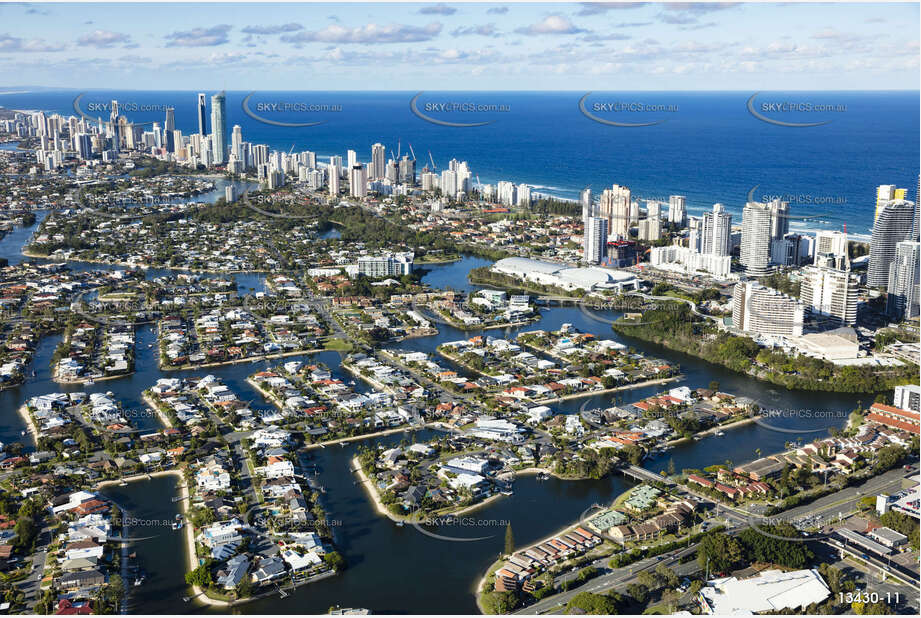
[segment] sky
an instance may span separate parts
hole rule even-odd
[[[919,88],[919,3],[450,3],[109,3],[32,4],[0,2],[0,90],[29,87],[209,90],[787,90],[886,90]]]

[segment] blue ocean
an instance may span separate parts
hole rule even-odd
[[[596,92],[589,94],[578,92],[226,92],[228,135],[233,125],[241,125],[244,140],[288,151],[314,150],[322,158],[354,149],[360,161],[369,161],[371,143],[382,142],[392,154],[414,152],[419,170],[431,158],[439,171],[453,158],[467,161],[482,184],[505,180],[532,185],[537,192],[574,200],[585,186],[597,193],[614,183],[629,187],[637,198],[666,200],[670,194],[686,194],[690,213],[698,213],[721,201],[739,222],[741,209],[749,196],[758,201],[778,196],[791,202],[792,229],[844,229],[855,235],[870,234],[877,185],[892,184],[909,189],[909,199],[916,199],[919,170],[919,101],[918,92]],[[165,106],[175,107],[176,128],[186,133],[198,132],[197,92],[39,90],[16,94],[0,93],[0,105],[10,108],[76,114],[73,101],[87,116],[109,118],[105,105],[115,98],[131,122],[163,122]],[[447,126],[425,120],[420,115],[439,121],[480,126]],[[276,122],[313,125],[290,127],[261,121],[254,116]],[[409,107],[415,96],[418,115]],[[616,126],[605,121],[644,126]],[[251,115],[242,109],[245,98]]]

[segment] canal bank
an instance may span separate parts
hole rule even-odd
[[[541,480],[525,474],[516,479],[513,496],[483,506],[469,522],[437,526],[437,533],[457,539],[451,542],[424,535],[412,526],[399,527],[380,515],[350,469],[360,444],[395,446],[405,439],[403,427],[389,435],[349,437],[336,448],[317,448],[311,451],[324,487],[324,508],[334,522],[333,534],[350,567],[341,574],[283,598],[273,596],[246,603],[246,613],[324,613],[334,605],[371,608],[375,613],[476,613],[476,582],[503,549],[504,521],[510,522],[519,545],[526,546],[568,525],[593,503],[609,503],[632,483],[617,474],[598,480]],[[616,340],[647,355],[665,358],[681,365],[682,377],[674,384],[698,388],[717,380],[721,390],[745,395],[775,409],[844,411],[843,415],[786,416],[773,420],[783,432],[755,423],[725,429],[723,436],[712,435],[674,448],[643,463],[650,470],[660,470],[673,461],[677,469],[703,467],[729,459],[739,464],[756,458],[755,448],[768,452],[782,451],[786,441],[821,437],[829,427],[842,427],[859,397],[790,391],[765,384],[694,358],[623,338],[574,307],[543,310],[540,320],[522,329],[559,330],[563,323]],[[112,392],[128,410],[144,411],[131,419],[140,429],[155,429],[164,426],[143,401],[142,393],[161,378],[217,376],[243,400],[254,400],[253,408],[272,407],[246,379],[256,369],[250,364],[162,373],[157,365],[156,330],[149,325],[138,328],[136,374],[91,387],[53,384],[50,375],[50,359],[60,336],[46,337],[39,343],[32,366],[37,374],[26,384],[0,393],[3,442],[15,441],[26,427],[16,410],[31,396],[61,391]],[[181,531],[151,528],[154,539],[137,542],[135,549],[150,578],[131,595],[137,612],[172,614],[227,611],[219,607],[195,607],[181,600],[189,594],[184,578],[186,562],[178,557],[188,546]],[[139,519],[172,521],[179,508],[171,499],[180,490],[174,477],[156,477],[124,487],[108,486],[103,490]],[[605,408],[655,395],[662,385],[649,385],[630,390],[550,403],[554,413],[576,414],[582,406]],[[451,264],[429,266],[425,282],[466,291],[476,289],[465,280],[471,266],[489,264],[488,260],[466,257]],[[396,347],[433,353],[438,344],[470,336],[443,324],[438,335],[402,341]],[[348,380],[336,351],[301,356],[325,363],[336,376]],[[242,287],[263,285],[257,274],[235,277]],[[8,243],[21,235],[17,229],[0,242],[0,253],[15,253]],[[427,440],[439,434],[426,428],[413,433],[412,440]],[[494,336],[513,338],[522,328],[494,330]],[[148,272],[148,278],[169,272]],[[89,265],[74,264],[74,268],[89,269]],[[356,390],[367,390],[359,381]]]

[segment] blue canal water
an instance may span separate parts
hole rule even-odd
[[[425,536],[409,526],[401,528],[377,514],[349,467],[360,443],[312,450],[313,461],[319,466],[319,481],[327,490],[322,502],[333,525],[336,543],[350,564],[343,574],[305,587],[285,599],[270,597],[241,607],[245,613],[324,613],[333,605],[368,607],[379,613],[477,613],[473,591],[479,577],[502,549],[506,522],[511,523],[518,545],[532,543],[576,520],[591,504],[608,502],[630,486],[620,475],[603,479],[569,482],[522,477],[515,482],[515,496],[505,497],[473,513],[456,525],[439,527],[438,533],[460,538],[489,537],[483,540],[448,542]],[[715,379],[723,390],[748,396],[773,409],[824,411],[824,418],[789,417],[772,420],[775,425],[802,431],[791,434],[751,424],[680,446],[645,463],[651,470],[664,470],[671,458],[676,468],[698,468],[729,459],[738,464],[755,458],[756,447],[766,454],[782,449],[788,440],[811,440],[842,424],[861,396],[790,391],[767,385],[701,361],[616,335],[606,325],[573,308],[546,309],[540,321],[522,328],[488,331],[495,336],[513,337],[519,330],[556,329],[567,322],[584,331],[618,340],[645,353],[680,363],[684,377],[673,385],[705,386]],[[135,517],[146,521],[131,534],[146,539],[131,546],[148,575],[147,583],[131,590],[130,608],[134,612],[175,614],[212,611],[183,601],[185,560],[183,536],[163,525],[179,511],[171,500],[176,482],[169,477],[104,490]],[[131,376],[97,384],[85,391],[111,391],[130,409],[143,409],[139,393],[164,376],[216,374],[255,409],[270,406],[244,380],[265,363],[243,364],[166,374],[157,369],[152,326],[138,329],[137,372]],[[37,375],[20,387],[0,392],[0,441],[19,441],[23,423],[14,410],[32,395],[81,388],[56,384],[50,380],[50,358],[60,336],[50,336],[41,341],[32,363]],[[490,262],[467,256],[457,263],[428,266],[424,282],[466,291],[476,288],[465,281],[467,270]],[[609,395],[563,402],[552,407],[559,413],[574,413],[583,407],[606,406],[651,395],[660,389],[650,387]],[[473,335],[441,324],[439,335],[400,342],[399,347],[433,352],[439,343]],[[0,242],[0,256],[16,259],[31,230],[16,230]],[[427,430],[414,436],[405,431],[372,440],[388,446],[403,441],[426,439],[436,434]],[[334,351],[312,356],[330,366],[339,378],[352,379],[339,369],[340,355]],[[140,416],[134,420],[143,428],[158,427],[155,417]],[[243,275],[244,286],[260,288],[262,277]]]

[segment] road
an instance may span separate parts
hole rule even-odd
[[[47,557],[47,550],[53,539],[52,532],[53,528],[49,526],[44,526],[39,533],[36,542],[36,550],[31,556],[32,562],[31,569],[27,577],[16,584],[17,588],[26,595],[26,608],[33,613],[36,605],[41,597],[41,581],[44,574]]]
[[[605,571],[602,575],[590,580],[583,585],[542,600],[514,613],[519,614],[542,614],[559,608],[565,605],[577,594],[583,592],[600,593],[611,589],[624,587],[636,579],[639,572],[656,566],[660,564],[673,568],[679,577],[689,576],[700,568],[694,561],[679,565],[679,559],[684,556],[696,552],[696,543],[687,548],[675,551],[658,557],[648,558],[618,569],[609,569],[606,565],[609,557],[595,561],[591,566]],[[566,579],[573,579],[578,572],[574,572]]]
[[[597,560],[590,565],[606,572],[580,586],[544,599],[514,613],[521,614],[538,614],[557,609],[569,602],[572,597],[581,592],[599,593],[624,586],[634,580],[639,572],[661,563],[672,567],[681,556],[696,551],[696,544],[676,553],[666,554],[666,558],[659,557],[645,559],[622,568],[610,570],[607,566],[607,558]],[[836,520],[838,512],[849,513],[856,509],[857,502],[864,496],[893,491],[901,486],[901,481],[909,473],[902,468],[896,468],[869,480],[859,486],[849,487],[819,499],[809,504],[786,511],[772,517],[790,521],[804,516],[831,513]],[[749,528],[752,522],[757,522],[760,518],[741,509],[719,506],[719,512],[731,522],[726,531],[732,535]],[[893,593],[899,591],[902,597],[910,596],[917,602],[917,594],[908,587],[885,582],[882,587],[875,584],[874,590],[883,593],[888,590]],[[699,570],[696,560],[679,566],[676,570],[679,576],[687,576]],[[556,583],[576,578],[578,571],[571,571],[556,579]],[[680,488],[679,493],[686,489]]]
[[[881,493],[886,494],[893,493],[901,488],[901,482],[907,475],[916,473],[916,468],[910,473],[899,467],[872,478],[860,485],[848,487],[839,491],[819,499],[809,504],[788,510],[774,517],[782,517],[788,521],[806,515],[819,515],[828,520],[837,519],[838,513],[847,514],[856,510],[857,504],[861,498],[869,496],[874,497]]]
[[[829,542],[823,542],[813,545],[814,550],[819,558],[840,570],[850,579],[856,580],[858,591],[878,594],[881,601],[886,602],[895,613],[907,614],[918,613],[921,608],[921,602],[918,591],[892,580],[880,581],[880,572],[877,568],[873,568],[842,557],[839,547]]]

